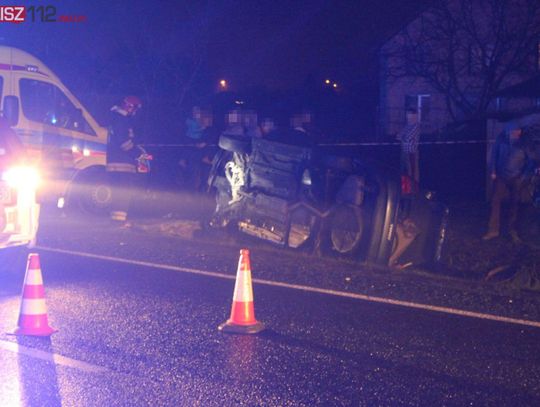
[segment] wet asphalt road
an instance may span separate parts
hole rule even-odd
[[[49,340],[5,335],[16,324],[23,271],[12,269],[0,277],[0,405],[52,406],[233,405],[540,405],[540,329],[375,303],[294,289],[254,284],[256,317],[267,325],[267,331],[256,336],[229,336],[218,331],[216,327],[229,316],[234,279],[208,276],[41,250],[41,258],[51,325],[60,330]],[[137,243],[153,252],[170,250],[165,241],[133,231],[115,231],[95,222],[83,232],[70,233],[71,239],[59,239],[58,232],[42,236],[40,243],[72,250],[86,247],[95,254],[101,246],[104,254],[127,258],[147,257]],[[201,243],[190,244],[172,239],[181,255],[173,264],[234,276],[238,251],[228,248],[229,256],[216,263]],[[321,261],[295,257],[297,261],[281,259],[289,268],[314,269]],[[98,226],[103,232],[97,243],[90,240]],[[115,253],[107,253],[108,239],[116,241]],[[11,346],[16,343],[21,346],[18,352]],[[54,362],[46,359],[55,353]],[[219,254],[223,249],[211,246]],[[264,256],[255,250],[252,256]]]
[[[218,332],[217,327],[228,315],[233,281],[62,255],[43,253],[42,258],[51,324],[60,331],[50,339],[20,338],[18,343],[26,347],[57,354],[107,369],[99,374],[75,367],[68,367],[5,350],[0,351],[2,368],[2,405],[9,405],[20,396],[29,405],[236,405],[370,405],[421,404],[538,405],[540,370],[538,359],[539,330],[486,321],[480,321],[275,287],[255,286],[256,316],[268,326],[267,332],[257,336],[230,336]],[[11,278],[3,284],[0,318],[2,333],[12,328],[17,313],[19,288]],[[17,342],[12,336],[0,335],[1,342]]]

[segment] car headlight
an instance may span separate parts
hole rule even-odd
[[[37,169],[32,167],[15,167],[6,171],[2,174],[2,178],[10,187],[19,189],[24,188],[36,189],[40,182],[40,177],[39,173]]]

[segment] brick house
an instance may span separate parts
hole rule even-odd
[[[533,77],[517,84],[504,89],[498,92],[493,111],[500,113],[489,119],[487,123],[487,136],[488,140],[494,140],[496,136],[503,128],[505,124],[504,121],[510,119],[514,120],[518,125],[523,126],[540,125],[540,73]]]
[[[405,125],[405,111],[410,107],[418,110],[423,133],[432,133],[442,129],[448,124],[479,117],[486,117],[491,113],[510,108],[511,104],[537,104],[539,100],[511,100],[496,92],[526,80],[539,73],[540,63],[540,2],[535,3],[528,0],[518,0],[505,4],[512,4],[498,13],[486,11],[486,0],[446,0],[424,9],[417,17],[407,23],[381,46],[379,54],[380,68],[379,131],[381,137],[395,134]],[[518,42],[512,34],[516,27],[523,27],[523,41]],[[503,20],[509,29],[506,33],[494,32],[498,22]],[[527,19],[527,27],[522,21],[530,16],[530,10],[524,9],[529,2],[534,9],[532,23]],[[507,41],[502,47],[500,41],[496,43],[497,35]]]

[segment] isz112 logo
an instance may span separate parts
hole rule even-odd
[[[21,23],[25,21],[26,17],[26,10],[25,6],[0,6],[0,22]]]
[[[47,23],[52,22],[83,22],[87,20],[86,16],[80,15],[57,15],[57,8],[52,5],[42,5],[38,6],[0,6],[0,22],[22,23],[26,21],[35,22],[43,22]]]

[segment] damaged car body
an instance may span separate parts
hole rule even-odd
[[[295,249],[305,248],[315,253],[332,254],[374,264],[402,267],[407,265],[434,263],[440,259],[445,236],[448,213],[447,207],[436,201],[432,193],[402,194],[398,176],[355,158],[323,154],[314,146],[284,142],[284,140],[295,140],[295,135],[290,132],[281,137],[253,138],[223,134],[219,141],[220,149],[214,159],[208,183],[216,192],[216,209],[209,226],[217,228],[228,228],[278,245]]]

